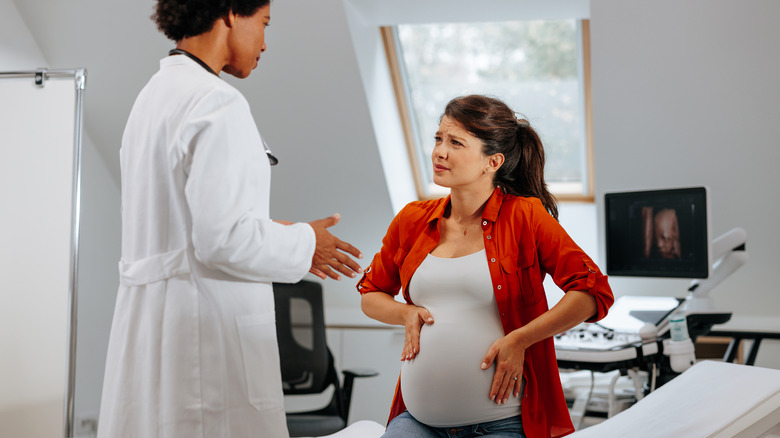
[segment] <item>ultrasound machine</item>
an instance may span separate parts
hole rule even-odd
[[[681,188],[607,193],[605,199],[606,273],[611,276],[619,276],[691,279],[686,298],[680,299],[669,296],[640,297],[624,296],[618,298],[606,317],[597,323],[585,323],[553,337],[559,368],[607,373],[618,369],[620,375],[627,375],[634,380],[636,400],[678,375],[694,363],[693,340],[709,332],[713,325],[728,322],[732,313],[714,309],[709,294],[712,289],[746,262],[746,232],[740,228],[735,228],[711,242],[708,229],[709,215],[706,187]],[[639,384],[638,371],[648,372],[648,385]],[[680,340],[671,338],[676,327],[685,331]]]

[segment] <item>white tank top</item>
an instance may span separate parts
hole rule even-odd
[[[511,396],[505,405],[498,405],[489,399],[489,395],[495,371],[495,364],[486,370],[480,368],[483,358],[494,341],[504,336],[484,249],[476,253],[459,258],[439,258],[429,254],[417,269],[409,283],[409,294],[414,303],[428,309],[434,318],[434,324],[423,326],[420,336],[420,352],[412,361],[403,361],[401,375],[401,389],[407,410],[419,421],[433,427],[459,426],[503,419],[520,414],[520,399]]]

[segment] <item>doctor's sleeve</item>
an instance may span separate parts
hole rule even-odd
[[[211,93],[193,110],[182,136],[182,147],[190,158],[185,193],[192,220],[192,239],[196,258],[206,265],[242,279],[269,282],[297,282],[310,270],[316,243],[314,231],[308,224],[283,225],[272,221],[269,216],[270,167],[247,102],[237,91],[218,90]]]

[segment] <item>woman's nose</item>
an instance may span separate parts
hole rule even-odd
[[[433,157],[438,158],[445,158],[446,156],[446,152],[445,154],[444,148],[440,147],[442,146],[438,144],[434,146],[432,153]]]

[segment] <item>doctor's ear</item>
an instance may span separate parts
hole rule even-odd
[[[225,15],[222,19],[226,27],[231,28],[232,28],[236,20],[237,16],[233,11],[229,11],[227,15]]]

